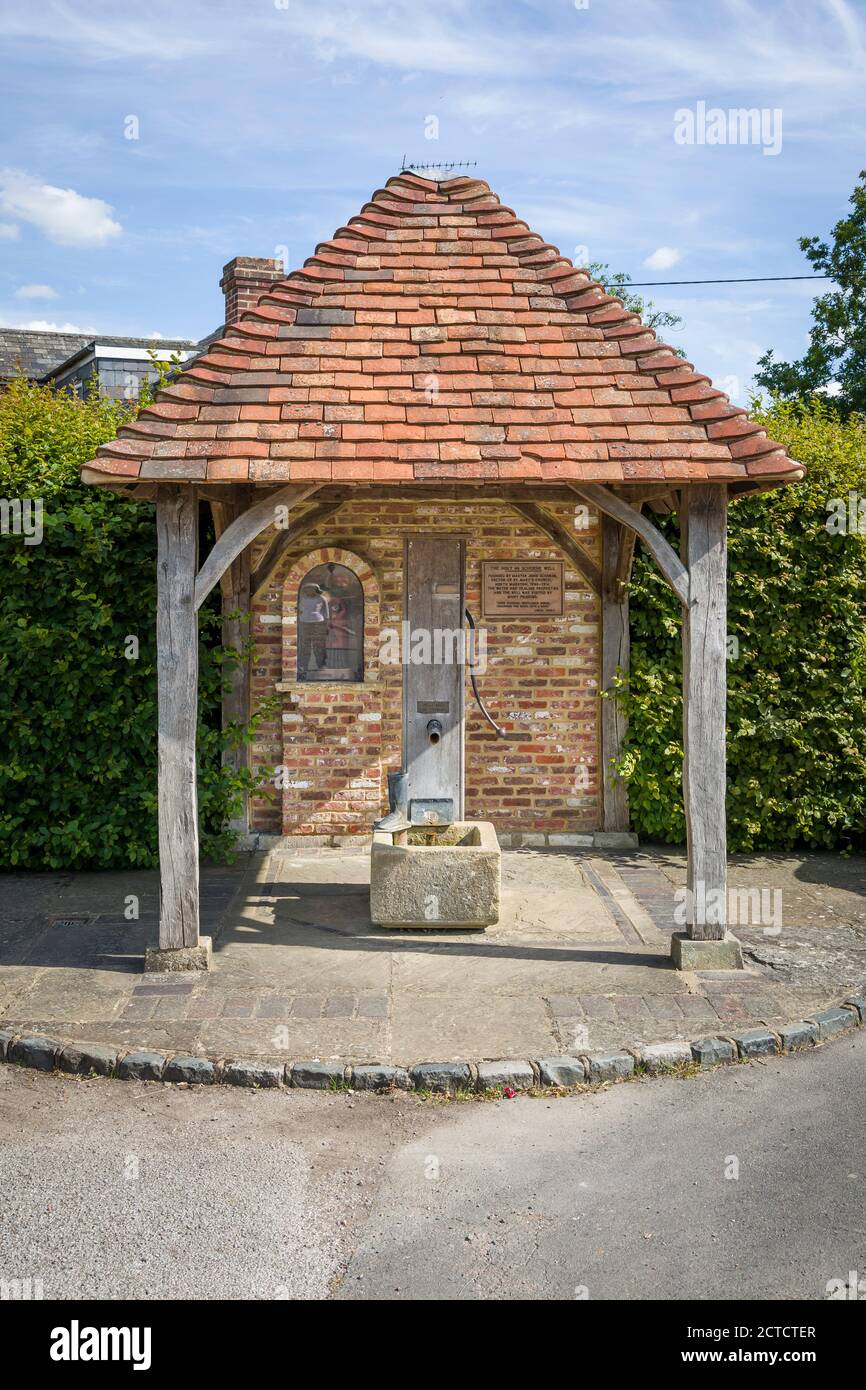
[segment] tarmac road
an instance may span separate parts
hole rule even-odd
[[[426,1105],[415,1098],[202,1090],[57,1078],[0,1065],[0,1280],[41,1280],[44,1298],[542,1299],[827,1298],[827,1281],[866,1273],[866,1033],[860,1032],[807,1055],[724,1069],[689,1080],[643,1080],[582,1097]]]

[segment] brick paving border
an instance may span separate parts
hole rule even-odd
[[[772,1028],[761,1026],[685,1041],[681,1039],[610,1050],[581,1052],[574,1056],[483,1061],[421,1062],[407,1068],[387,1064],[313,1060],[282,1063],[239,1058],[209,1058],[185,1054],[117,1049],[98,1044],[65,1043],[37,1034],[0,1029],[0,1061],[44,1071],[189,1085],[225,1084],[259,1088],[290,1088],[392,1092],[397,1089],[452,1094],[462,1091],[514,1093],[548,1086],[563,1089],[628,1079],[636,1075],[673,1073],[691,1065],[704,1069],[739,1061],[807,1050],[866,1024],[865,994],[847,997],[840,1005],[818,1011],[811,1017]]]

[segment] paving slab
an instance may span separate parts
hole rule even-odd
[[[158,880],[154,871],[70,874],[12,874],[0,877],[0,1026],[49,1036],[62,1042],[284,1065],[316,1057],[406,1067],[422,1062],[570,1057],[583,1052],[612,1053],[657,1042],[787,1026],[863,993],[866,986],[866,859],[825,854],[741,856],[731,860],[730,879],[744,908],[764,905],[775,919],[737,925],[747,967],[741,971],[677,972],[668,957],[686,861],[678,850],[523,849],[502,853],[502,919],[488,931],[387,931],[371,925],[368,901],[369,855],[357,846],[334,849],[281,843],[268,852],[241,855],[233,866],[202,868],[202,933],[213,937],[213,969],[192,979],[144,975],[144,950],[157,933]],[[132,898],[139,916],[128,922],[124,914]]]

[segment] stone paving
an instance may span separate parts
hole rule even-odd
[[[740,857],[731,863],[732,887],[765,893],[765,905],[782,905],[784,920],[737,926],[749,968],[738,972],[677,973],[668,960],[677,889],[685,880],[684,856],[674,851],[609,852],[504,851],[502,920],[487,932],[389,931],[371,926],[367,902],[369,861],[366,849],[327,849],[293,843],[202,872],[202,929],[214,938],[214,968],[208,975],[158,976],[142,974],[144,946],[156,936],[158,889],[156,873],[17,874],[0,876],[0,1024],[76,1041],[283,1061],[312,1058],[389,1062],[540,1056],[682,1038],[799,1018],[866,984],[866,860],[828,855]]]

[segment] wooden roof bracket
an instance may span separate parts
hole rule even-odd
[[[289,484],[250,506],[225,527],[197,574],[195,582],[195,610],[199,608],[207,596],[233,562],[262,531],[275,522],[277,507],[291,508],[319,489],[320,484]]]
[[[270,543],[251,576],[251,598],[255,599],[266,589],[287,552],[308,533],[339,510],[344,503],[340,500],[320,504],[306,512],[286,529],[279,532]]]
[[[687,569],[669,543],[651,521],[603,484],[571,484],[572,490],[585,501],[622,524],[638,535],[652,554],[661,573],[684,606],[689,606],[689,577]]]
[[[533,502],[512,501],[510,505],[513,510],[539,529],[563,552],[586,581],[596,595],[600,595],[602,590],[602,576],[599,568],[575,538],[553,517],[541,507]]]

